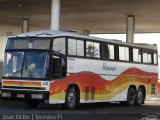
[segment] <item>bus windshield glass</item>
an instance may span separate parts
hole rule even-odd
[[[21,78],[46,78],[47,70],[48,70],[49,58],[48,52],[6,52],[5,55],[4,71],[4,75],[2,76],[6,77]]]
[[[14,37],[16,38],[9,38],[7,44],[6,49],[50,49],[51,40],[48,38],[32,38],[28,37],[24,38],[18,38]]]

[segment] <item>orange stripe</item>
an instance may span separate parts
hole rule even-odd
[[[3,81],[3,85],[6,86],[23,86],[30,87],[28,86],[33,87],[40,87],[41,86],[41,82],[34,82],[20,81],[11,81],[5,80],[7,81]]]
[[[67,88],[70,83],[77,83],[79,86],[82,92],[84,92],[87,85],[88,86],[96,86],[95,89],[95,93],[104,92],[111,89],[113,90],[119,87],[120,85],[125,84],[130,81],[134,82],[135,81],[139,82],[139,83],[148,85],[151,84],[155,84],[157,83],[158,75],[157,73],[146,72],[136,68],[130,68],[123,72],[118,77],[111,81],[107,80],[103,78],[97,74],[90,72],[83,72],[75,74],[72,74],[66,77],[64,80],[56,81],[52,83],[51,83],[50,87],[51,93],[50,91],[51,96],[53,94],[61,93],[62,92],[66,92]],[[132,77],[130,78],[127,76],[137,76],[137,78]],[[147,77],[144,77],[145,75]],[[143,77],[141,77],[142,75]],[[151,78],[148,78],[149,77]]]

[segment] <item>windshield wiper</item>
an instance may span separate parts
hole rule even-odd
[[[57,53],[57,51],[53,51],[53,53],[59,56],[66,56],[63,54],[59,52],[61,51],[60,49]]]

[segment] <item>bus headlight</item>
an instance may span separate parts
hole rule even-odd
[[[2,92],[1,95],[3,97],[9,97],[10,98],[11,97],[11,93],[9,92]]]
[[[43,99],[43,95],[41,94],[31,94],[31,98],[34,99]]]

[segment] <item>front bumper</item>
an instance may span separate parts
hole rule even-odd
[[[34,100],[42,102],[50,100],[49,99],[49,91],[34,91],[20,90],[7,90],[9,89],[5,90],[7,89],[2,89],[1,92],[1,96],[2,100],[17,101],[29,101]],[[32,98],[32,96],[33,94],[40,95],[44,96],[42,97],[44,98],[39,99],[35,98]],[[7,97],[6,95],[4,98],[3,93],[8,93],[11,95]],[[18,97],[18,95],[22,95],[25,97]]]

